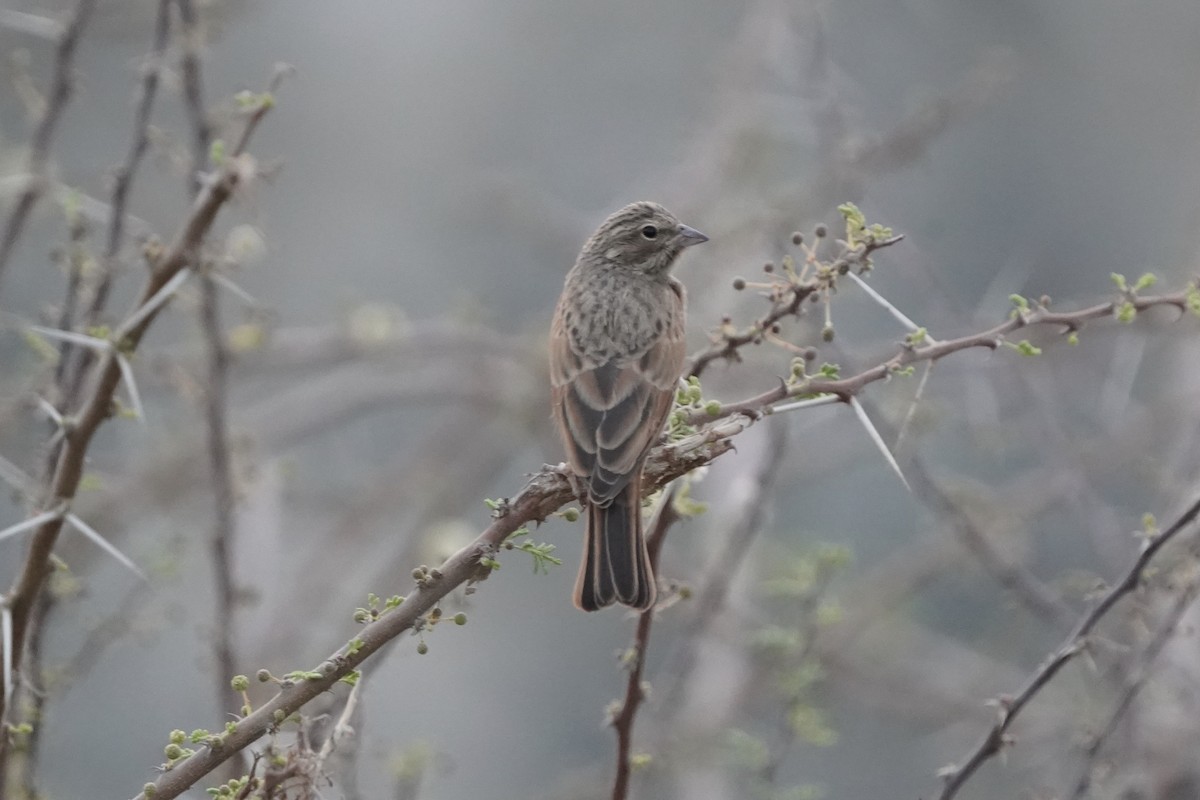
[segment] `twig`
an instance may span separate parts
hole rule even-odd
[[[628,672],[625,694],[621,707],[614,715],[611,723],[617,734],[616,771],[611,800],[626,800],[632,766],[630,757],[633,729],[638,709],[645,698],[642,678],[651,629],[656,609],[652,607],[640,613],[633,643],[625,657],[625,665]],[[669,527],[680,518],[674,507],[676,491],[673,486],[665,495],[646,542],[652,569],[657,570],[662,545]]]
[[[216,283],[207,275],[202,279],[201,326],[208,358],[207,383],[205,389],[205,415],[210,473],[214,503],[215,523],[211,541],[213,578],[216,584],[216,607],[214,611],[214,652],[216,664],[216,700],[218,709],[228,692],[228,682],[236,671],[232,640],[237,591],[233,575],[232,550],[235,531],[233,509],[235,496],[230,466],[226,412],[227,354],[221,336]]]
[[[811,587],[801,600],[800,606],[795,612],[800,621],[799,631],[801,643],[799,651],[790,657],[795,666],[803,667],[816,650],[819,621],[819,607],[827,589],[837,570],[829,567],[818,567]],[[794,697],[784,707],[778,719],[774,739],[768,746],[768,755],[756,776],[766,787],[774,784],[778,771],[795,741],[798,732],[791,718],[795,710],[803,701],[803,697]]]
[[[834,395],[847,402],[869,384],[886,379],[896,372],[916,363],[933,362],[952,354],[975,348],[997,349],[1003,345],[1007,334],[1028,327],[1059,327],[1065,332],[1078,331],[1089,321],[1113,316],[1127,301],[1137,313],[1160,306],[1171,306],[1186,315],[1192,287],[1172,294],[1139,296],[1100,304],[1071,312],[1057,312],[1041,307],[1022,313],[1016,313],[1008,320],[987,330],[954,339],[922,345],[904,345],[893,357],[853,376],[839,379],[811,377],[792,384],[782,383],[771,390],[745,400],[721,405],[719,409],[703,409],[689,413],[688,420],[693,423],[739,413],[770,413],[773,404],[790,397]],[[742,345],[738,336],[726,346],[735,349]],[[696,357],[698,366],[711,350]]]
[[[1057,596],[1055,592],[1020,564],[1007,559],[991,539],[972,518],[929,473],[921,459],[913,457],[906,460],[906,466],[913,481],[916,496],[952,525],[959,539],[974,556],[986,572],[1024,604],[1029,611],[1046,623],[1071,624],[1076,618],[1075,612]]]
[[[771,308],[745,331],[722,331],[711,345],[691,358],[687,375],[699,377],[712,362],[718,359],[739,360],[741,348],[758,340],[778,322],[786,317],[798,315],[803,307],[803,303],[822,288],[821,282],[815,279],[804,281],[797,280],[788,283],[772,296]],[[846,247],[828,266],[830,274],[836,274],[841,270],[866,263],[874,251],[896,244],[903,239],[902,234],[885,239],[870,239],[854,247]]]
[[[951,800],[982,764],[1002,751],[1010,742],[1007,732],[1012,723],[1029,702],[1045,687],[1064,666],[1087,647],[1087,638],[1094,628],[1123,596],[1133,591],[1140,583],[1146,567],[1158,552],[1182,530],[1189,526],[1200,514],[1200,499],[1197,499],[1171,526],[1149,542],[1123,576],[1080,621],[1064,641],[1040,666],[1016,695],[1002,698],[997,705],[998,718],[988,732],[960,765],[949,765],[938,772],[945,782],[939,800]]]
[[[696,648],[700,639],[715,622],[728,597],[730,588],[761,529],[768,504],[766,499],[777,481],[788,441],[785,425],[786,419],[768,424],[768,448],[734,517],[736,521],[718,552],[711,558],[687,621],[678,635],[679,647],[661,671],[671,682],[661,706],[668,716],[663,727],[668,730],[672,729],[674,717],[681,709],[680,695],[686,686],[696,662]]]
[[[1085,761],[1071,796],[1072,800],[1078,800],[1086,795],[1091,786],[1094,761],[1129,709],[1146,682],[1159,655],[1173,636],[1184,614],[1195,600],[1200,589],[1200,580],[1193,578],[1177,596],[1153,638],[1140,655],[1137,665],[1127,679],[1124,690],[1103,729],[1094,737],[1085,750]]]
[[[139,166],[149,145],[149,123],[156,96],[170,29],[169,0],[159,0],[151,48],[141,66],[142,79],[130,147],[124,162],[115,170],[110,205],[106,244],[101,263],[101,273],[90,304],[84,317],[85,327],[95,326],[107,303],[113,280],[119,268],[119,256],[125,237],[126,209],[131,188]],[[86,353],[81,353],[75,366],[72,379],[67,388],[67,397],[72,401],[80,387],[84,373],[92,358]]]
[[[498,512],[499,516],[472,542],[453,555],[438,568],[439,578],[423,581],[408,594],[404,603],[359,631],[353,647],[347,643],[312,671],[322,677],[285,684],[279,693],[251,714],[239,720],[234,731],[226,735],[221,748],[200,750],[157,778],[150,794],[156,800],[172,800],[228,759],[276,727],[278,723],[333,686],[341,678],[402,633],[411,629],[416,621],[453,590],[467,582],[485,579],[491,571],[480,565],[480,558],[494,555],[507,537],[527,522],[544,519],[576,497],[562,470],[551,468],[536,473],[522,491]],[[647,461],[642,480],[648,493],[733,449],[731,438],[753,423],[747,418],[724,421],[683,441],[656,448]],[[136,796],[146,800],[145,792]]]
[[[96,0],[79,0],[70,20],[64,28],[56,49],[52,85],[47,106],[32,138],[28,164],[27,184],[21,193],[0,237],[0,273],[1,277],[26,221],[46,186],[46,167],[56,127],[73,89],[74,59],[79,39],[96,5]]]
[[[94,434],[111,413],[115,390],[122,377],[119,362],[125,352],[133,352],[160,311],[161,305],[129,329],[120,342],[106,351],[95,365],[87,398],[65,440],[48,493],[50,500],[56,503],[68,502],[74,497],[82,477],[89,445]],[[170,246],[155,259],[149,276],[134,307],[135,311],[143,307],[188,265],[188,260],[197,251],[221,208],[232,196],[249,167],[241,153],[250,133],[244,134],[238,148],[206,185]],[[33,604],[50,572],[49,560],[63,525],[63,516],[59,515],[37,527],[19,576],[6,598],[12,612],[13,629],[12,654],[22,653]],[[254,131],[266,110],[262,108],[251,115],[246,124],[247,132]],[[0,737],[0,764],[7,751],[7,737]],[[6,719],[8,705],[0,703],[0,720]]]
[[[200,32],[192,0],[176,0],[181,22],[183,51],[181,65],[186,106],[192,130],[192,156],[188,179],[194,193],[200,189],[200,176],[207,159],[212,131],[204,104],[202,73],[199,56],[200,44]]]

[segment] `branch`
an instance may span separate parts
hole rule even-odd
[[[1089,321],[1116,316],[1128,306],[1136,313],[1160,306],[1171,306],[1186,314],[1198,290],[1194,282],[1186,289],[1171,294],[1139,296],[1135,295],[1071,312],[1056,312],[1043,305],[1027,310],[1017,309],[1008,320],[987,330],[954,339],[923,344],[904,343],[894,356],[849,378],[806,377],[791,383],[782,382],[774,389],[744,400],[689,412],[686,419],[692,423],[743,413],[771,413],[773,404],[788,398],[832,395],[847,403],[869,384],[889,378],[892,374],[910,365],[925,362],[935,362],[943,357],[974,348],[998,349],[1004,344],[1006,335],[1026,327],[1057,327],[1064,333],[1075,333]],[[703,363],[709,350],[696,356],[694,371]],[[741,341],[739,336],[730,341]]]
[[[896,244],[903,239],[903,234],[880,239],[870,238],[854,246],[843,244],[840,254],[827,265],[829,275],[824,279],[803,280],[800,276],[774,285],[770,294],[771,308],[748,328],[741,331],[722,329],[708,348],[693,356],[687,376],[699,377],[712,362],[718,359],[741,361],[740,350],[747,345],[762,341],[766,333],[771,331],[777,323],[787,317],[800,315],[803,303],[828,285],[828,277],[839,275],[855,266],[862,267],[869,264],[871,254],[877,250]],[[817,239],[825,238],[822,229],[818,229]],[[813,264],[812,252],[808,251]],[[800,243],[797,237],[792,240]]]
[[[237,591],[233,575],[232,550],[235,531],[234,510],[235,493],[230,465],[226,397],[228,355],[221,337],[217,296],[218,287],[209,274],[202,278],[201,325],[208,361],[207,379],[204,394],[207,443],[215,522],[210,545],[216,600],[214,627],[214,647],[217,692],[215,698],[219,707],[228,690],[228,681],[235,671],[233,648],[233,619],[236,608]]]
[[[1100,733],[1095,736],[1085,750],[1085,761],[1071,796],[1071,800],[1079,800],[1087,794],[1091,786],[1094,761],[1106,742],[1116,730],[1120,722],[1145,684],[1158,657],[1174,634],[1185,613],[1195,600],[1200,589],[1200,580],[1193,577],[1175,599],[1153,638],[1141,654],[1137,664],[1128,679],[1123,692]]]
[[[80,37],[96,4],[96,0],[79,0],[71,19],[63,30],[56,49],[54,71],[48,104],[32,138],[26,186],[19,197],[0,238],[0,273],[1,277],[26,221],[45,188],[45,170],[57,124],[72,92],[75,54]]]
[[[642,681],[651,628],[655,613],[655,607],[651,607],[639,615],[633,644],[624,657],[623,662],[628,671],[625,695],[621,706],[613,716],[611,723],[617,734],[616,773],[612,795],[613,800],[627,800],[631,766],[630,754],[634,722],[638,709],[645,698]],[[656,574],[663,542],[671,525],[680,518],[674,507],[676,491],[672,488],[666,492],[646,543],[652,570]]]
[[[1143,577],[1146,567],[1158,552],[1182,530],[1190,525],[1200,514],[1200,499],[1197,499],[1171,526],[1149,542],[1123,576],[1081,620],[1065,640],[1043,663],[1015,696],[1001,698],[997,704],[998,718],[992,727],[961,765],[951,765],[938,772],[945,781],[939,800],[951,800],[985,761],[998,754],[1012,742],[1007,732],[1012,723],[1029,702],[1043,689],[1064,666],[1087,647],[1087,638],[1095,627],[1123,596],[1137,588]]]
[[[494,520],[475,540],[446,560],[431,576],[419,582],[402,604],[363,628],[352,642],[342,646],[312,671],[319,678],[285,683],[280,692],[257,710],[237,722],[234,731],[223,736],[219,746],[204,749],[175,764],[137,796],[141,800],[172,800],[228,759],[269,732],[311,700],[333,687],[339,680],[402,633],[411,629],[420,618],[457,587],[487,578],[491,570],[479,564],[482,558],[495,556],[505,539],[526,523],[541,521],[575,498],[572,486],[559,468],[546,468],[535,474],[521,492],[498,509]],[[684,440],[656,448],[647,461],[643,478],[644,492],[649,493],[734,448],[730,439],[753,423],[749,418],[743,417],[721,421]]]
[[[136,323],[120,326],[125,335],[105,351],[92,370],[92,381],[85,403],[67,434],[44,503],[53,506],[69,503],[74,497],[83,474],[88,448],[97,429],[112,413],[115,392],[122,376],[120,361],[136,350],[142,338],[165,304],[159,304],[146,313],[145,309],[167,285],[181,273],[198,250],[222,206],[232,197],[235,190],[253,169],[253,163],[243,152],[246,143],[269,107],[264,101],[251,113],[237,148],[205,185],[190,214],[171,245],[152,260],[152,269],[129,318]],[[57,515],[37,527],[19,577],[4,601],[12,613],[12,664],[19,663],[34,602],[51,570],[50,558],[66,515]],[[7,737],[0,737],[0,762],[7,750]],[[7,704],[0,701],[0,719],[6,719]]]

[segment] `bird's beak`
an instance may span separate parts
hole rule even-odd
[[[709,241],[709,237],[697,230],[686,225],[681,224],[679,228],[679,234],[681,238],[681,244],[685,247]]]

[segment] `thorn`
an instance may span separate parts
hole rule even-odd
[[[847,275],[870,297],[880,305],[912,333],[921,328],[851,270]],[[926,339],[932,344],[936,344],[937,340],[930,336],[926,335]]]
[[[0,479],[21,493],[27,496],[35,494],[37,490],[34,482],[31,477],[13,463],[0,456]]]
[[[12,695],[13,687],[13,660],[12,655],[13,645],[11,609],[6,600],[0,608],[0,637],[3,643],[3,693],[6,709]]]
[[[58,410],[51,403],[41,396],[36,397],[40,409],[61,429],[64,427],[64,419]]]
[[[190,268],[182,268],[144,304],[118,327],[113,336],[113,340],[119,342],[149,316],[155,312],[170,299],[189,277],[191,273]]]
[[[124,355],[117,353],[116,359],[122,378],[126,385],[134,412],[139,421],[145,424],[145,417],[144,410],[136,384],[131,365],[128,360]]]
[[[254,297],[225,275],[214,271],[210,271],[207,276],[219,286],[225,289],[234,295],[244,303],[252,308],[258,308],[262,306]]]
[[[811,398],[777,406],[771,407],[771,413],[775,414],[841,402],[841,398],[837,395],[833,394],[826,394],[815,398]]]
[[[30,326],[30,330],[48,338],[64,341],[86,347],[100,353],[105,353],[111,351],[113,347],[110,341],[83,334],[38,326]]]
[[[72,513],[66,513],[65,520],[109,554],[124,566],[129,569],[141,579],[148,582],[147,576],[136,564],[113,545],[106,540],[78,516]]]
[[[63,503],[59,508],[38,514],[12,526],[0,531],[0,540],[12,537],[41,525],[59,518],[64,515],[66,507]]]
[[[911,487],[904,476],[897,462],[863,408],[855,396],[851,395],[849,401],[860,421],[866,429],[872,440],[885,458],[888,463],[910,493],[912,492]]]

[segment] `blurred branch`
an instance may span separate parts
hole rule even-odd
[[[1145,684],[1157,659],[1166,645],[1173,637],[1185,613],[1195,601],[1200,588],[1200,578],[1193,576],[1175,598],[1165,617],[1152,639],[1139,656],[1137,664],[1127,679],[1124,689],[1105,725],[1087,746],[1084,753],[1085,759],[1070,800],[1078,800],[1086,795],[1091,787],[1093,770],[1096,758],[1114,732]]]
[[[621,659],[628,672],[624,699],[619,709],[614,713],[611,723],[617,734],[616,771],[612,795],[612,800],[623,800],[627,799],[631,767],[631,747],[634,724],[638,709],[645,698],[642,678],[655,610],[654,606],[640,613],[633,643]],[[680,518],[674,506],[676,487],[671,487],[664,495],[652,529],[647,537],[646,542],[653,574],[657,574],[659,559],[665,537],[671,525]]]
[[[203,100],[203,83],[200,59],[201,38],[202,32],[198,24],[192,0],[176,0],[181,22],[183,51],[181,65],[187,111],[193,134],[192,139],[191,167],[188,178],[193,192],[199,191],[202,170],[207,160],[212,132]]]
[[[939,800],[950,800],[987,760],[1002,752],[1012,742],[1007,732],[1013,721],[1035,696],[1045,687],[1064,666],[1087,648],[1089,635],[1098,624],[1120,599],[1138,587],[1142,580],[1147,566],[1158,552],[1181,531],[1190,526],[1200,513],[1200,499],[1198,499],[1164,531],[1150,540],[1123,576],[1079,622],[1062,644],[1048,657],[1016,695],[1000,697],[996,703],[997,721],[961,765],[949,765],[938,772],[945,781]]]
[[[228,356],[221,338],[218,303],[218,287],[209,275],[202,278],[200,314],[202,332],[208,360],[207,380],[204,389],[204,405],[210,473],[213,494],[215,522],[210,545],[211,549],[213,578],[215,582],[214,643],[216,694],[215,699],[219,708],[228,691],[228,682],[235,672],[232,638],[237,592],[233,573],[232,552],[235,527],[233,511],[235,494],[230,464],[226,407],[227,362]]]
[[[119,267],[119,256],[125,237],[126,207],[135,175],[149,145],[149,128],[152,109],[156,97],[170,30],[169,0],[159,0],[151,49],[141,66],[142,80],[130,148],[125,160],[115,171],[110,204],[107,240],[101,264],[100,276],[83,323],[86,329],[95,326],[107,303],[112,284]],[[84,372],[91,359],[86,350],[80,350],[74,376],[67,388],[67,398],[72,401],[81,384]]]
[[[67,506],[74,497],[83,474],[89,446],[96,431],[112,414],[116,389],[122,378],[121,362],[127,353],[133,353],[164,305],[158,294],[189,267],[189,261],[199,249],[222,206],[231,198],[239,185],[254,173],[254,161],[244,154],[244,147],[269,107],[264,101],[250,113],[239,144],[207,182],[172,244],[152,258],[150,274],[128,319],[119,329],[123,334],[118,342],[110,343],[92,370],[93,377],[88,396],[79,413],[71,422],[44,503],[54,507]],[[15,666],[19,664],[34,604],[51,570],[50,558],[67,514],[59,514],[38,526],[34,532],[26,560],[14,585],[4,600],[12,616],[12,649],[6,655]],[[0,763],[8,750],[8,737],[0,737]],[[7,719],[7,702],[0,705],[0,720]]]
[[[1007,557],[984,529],[960,502],[930,474],[921,458],[913,456],[905,460],[905,466],[917,497],[951,525],[958,538],[972,554],[984,570],[1003,587],[1009,591],[1034,615],[1046,623],[1068,625],[1076,619],[1076,613],[1048,586],[1022,564]]]
[[[761,531],[770,493],[776,484],[788,441],[784,417],[777,422],[768,426],[767,450],[732,516],[736,521],[716,555],[712,557],[702,579],[687,620],[678,634],[679,649],[669,658],[661,673],[671,681],[662,706],[667,715],[663,728],[669,730],[673,728],[677,714],[684,707],[680,697],[695,667],[697,644],[717,619],[728,597],[733,580],[737,577],[754,541]]]
[[[46,167],[56,127],[72,92],[73,84],[74,59],[79,39],[96,5],[96,0],[79,0],[69,21],[63,29],[56,48],[53,76],[49,99],[32,138],[28,162],[28,174],[25,187],[18,198],[0,237],[0,278],[32,210],[46,187]]]

